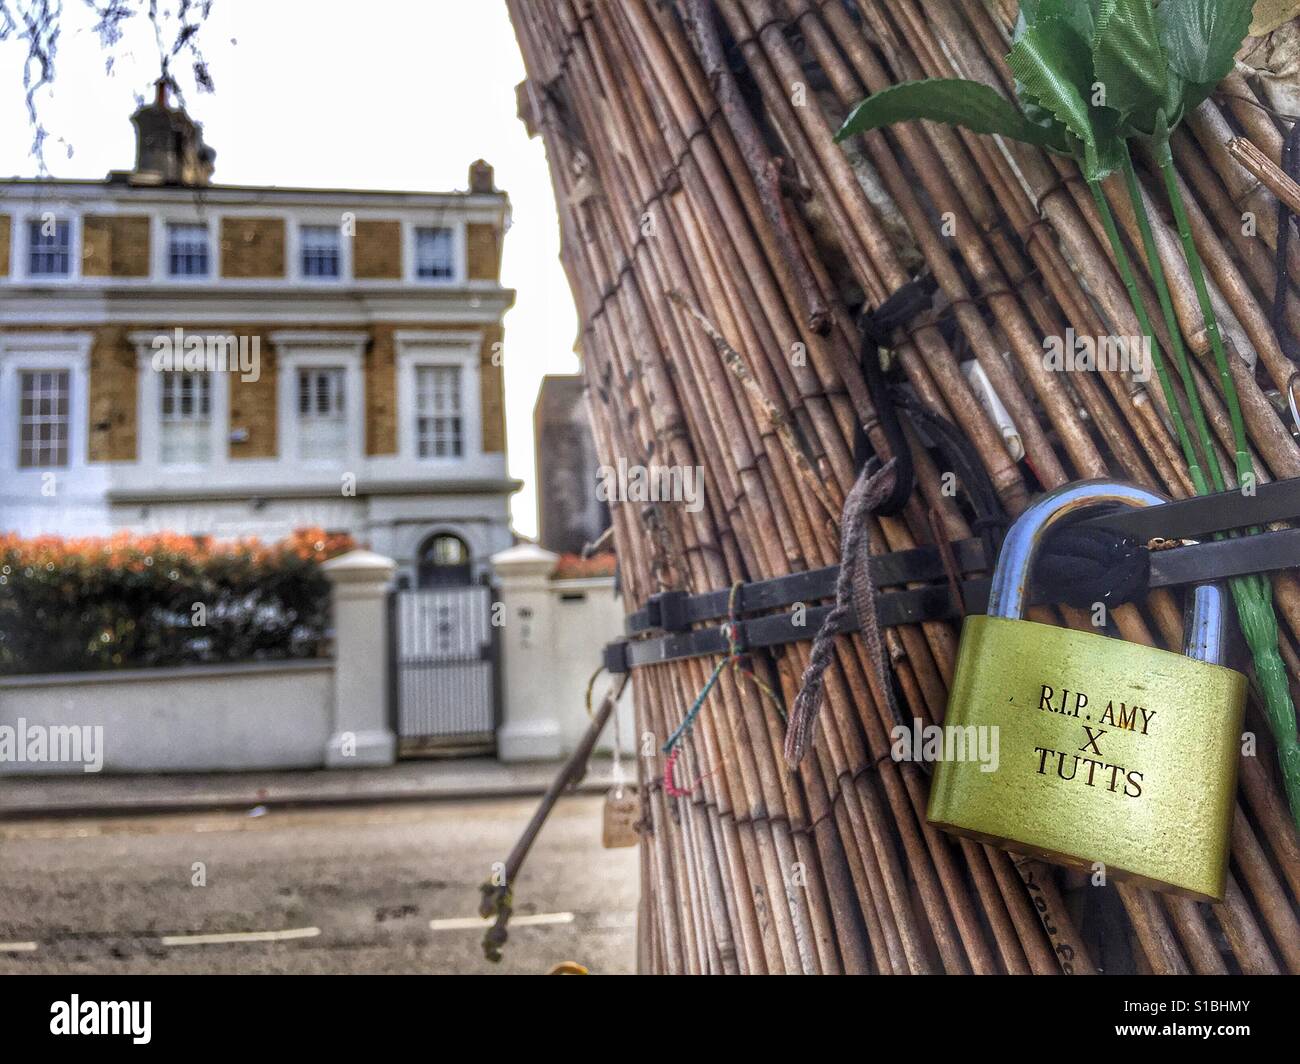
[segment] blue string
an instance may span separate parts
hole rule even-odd
[[[728,599],[729,622],[722,629],[728,644],[727,653],[718,663],[679,726],[670,736],[662,748],[663,754],[670,754],[676,745],[690,730],[707,697],[726,665],[737,660],[740,656],[736,635],[736,626],[738,622],[736,614],[736,599],[742,583],[738,581],[732,585]]]
[[[668,739],[662,748],[663,754],[671,753],[676,744],[680,741],[691,728],[708,695],[724,668],[733,657],[729,654],[718,662],[709,678],[681,723]]]

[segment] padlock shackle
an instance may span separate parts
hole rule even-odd
[[[1116,505],[1132,508],[1160,505],[1169,500],[1161,494],[1138,486],[1118,481],[1096,479],[1072,483],[1052,491],[1030,505],[1012,524],[1007,531],[993,575],[987,612],[989,616],[1021,620],[1028,595],[1032,565],[1048,531],[1063,519],[1084,509]],[[1225,596],[1222,587],[1205,583],[1194,588],[1188,596],[1185,624],[1185,654],[1197,660],[1218,664],[1223,660],[1226,626]]]
[[[1164,504],[1166,496],[1137,486],[1117,481],[1094,479],[1067,484],[1041,497],[1029,505],[1009,527],[1003,542],[993,576],[987,613],[991,616],[1020,619],[1028,597],[1031,568],[1048,531],[1065,518],[1082,510],[1110,504],[1136,508]]]

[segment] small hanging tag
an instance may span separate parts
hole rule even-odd
[[[620,718],[619,709],[616,705],[612,713],[613,725],[612,768],[613,788],[607,793],[603,811],[602,842],[603,848],[622,848],[634,846],[639,842],[636,826],[640,816],[640,804],[636,791],[625,787],[622,760]]]
[[[619,787],[615,787],[607,793],[603,809],[602,844],[604,848],[623,848],[636,845],[639,839],[636,827],[640,814],[640,802],[635,790]]]

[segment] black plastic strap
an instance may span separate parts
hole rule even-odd
[[[1149,588],[1208,582],[1251,573],[1271,571],[1300,566],[1300,528],[1207,542],[1150,553]],[[729,645],[721,625],[653,638],[610,644],[623,649],[613,656],[606,647],[606,661],[612,671],[626,671],[609,664],[612,658],[630,668],[693,657],[726,653]],[[945,583],[883,594],[876,601],[879,624],[884,627],[927,621],[957,620],[962,616]],[[833,607],[825,605],[734,622],[747,650],[812,639]],[[986,576],[961,582],[964,613],[985,613],[991,582]],[[1034,585],[1029,596],[1029,604],[1046,604],[1062,600]],[[844,633],[858,630],[857,618],[850,613],[836,631]],[[976,539],[961,542],[981,549]]]
[[[1238,488],[1203,496],[1195,496],[1139,509],[1117,508],[1079,522],[1079,527],[1094,526],[1112,528],[1145,543],[1157,538],[1172,539],[1200,539],[1216,532],[1267,525],[1300,517],[1300,477],[1257,484],[1253,494],[1246,494]]]
[[[897,392],[899,403],[916,424],[931,438],[943,457],[947,468],[953,472],[965,489],[975,515],[973,528],[981,537],[990,556],[996,552],[1007,523],[1006,515],[987,471],[960,429],[911,396]]]
[[[1300,530],[1293,529],[1221,540],[1152,553],[1142,545],[1153,539],[1192,539],[1237,528],[1263,525],[1300,516],[1300,477],[1261,485],[1249,496],[1235,490],[1138,509],[1117,509],[1058,529],[1049,539],[1036,570],[1032,601],[1066,602],[1084,606],[1100,601],[1113,606],[1140,596],[1146,588],[1197,582],[1300,565]],[[653,640],[610,644],[606,664],[614,672],[664,652],[678,656],[722,652],[727,648],[719,630],[689,632],[691,626],[729,616],[732,590],[721,589],[696,595],[674,590],[651,597],[645,608],[627,617],[626,630],[632,637],[658,628],[681,633],[682,644]],[[932,584],[882,595],[878,601],[882,626],[956,618],[960,612],[950,590],[947,572],[938,548],[927,546],[872,557],[872,578],[878,587]],[[736,615],[795,606],[833,597],[838,565],[738,586],[734,600]],[[804,607],[792,614],[739,621],[738,636],[754,647],[811,638],[830,607]],[[963,575],[991,570],[994,553],[981,538],[949,544],[957,568]],[[965,579],[959,589],[966,612],[983,612],[987,601],[987,579]],[[681,647],[698,649],[678,654]]]
[[[656,629],[667,631],[684,631],[694,624],[728,616],[729,588],[692,595],[673,590],[651,596],[645,608],[627,616],[625,623],[626,634],[633,635]],[[828,567],[741,585],[736,597],[737,613],[747,613],[790,606],[833,597],[839,566]],[[872,579],[877,587],[888,587],[939,580],[945,577],[942,559],[935,548],[926,546],[874,556],[870,562]],[[970,539],[951,544],[963,573],[989,568],[988,556],[980,540]],[[672,604],[665,612],[664,600],[672,600]],[[673,623],[664,623],[666,614]]]
[[[893,331],[929,307],[935,286],[934,279],[927,276],[907,282],[876,308],[861,315],[858,323],[862,334],[859,358],[866,386],[892,456],[897,459],[894,485],[886,499],[875,509],[876,513],[888,516],[899,513],[907,503],[914,486],[914,472],[910,452],[895,405],[895,398],[880,365],[880,349],[890,346]],[[859,424],[855,429],[854,450],[856,467],[861,470],[873,454],[863,427]]]
[[[603,652],[603,665],[606,671],[612,674],[620,674],[628,671],[629,666],[627,652],[630,644],[625,641],[616,641],[605,645]]]
[[[1103,528],[1141,545],[1155,539],[1196,539],[1236,528],[1259,526],[1300,517],[1300,478],[1260,484],[1252,496],[1235,490],[1184,499],[1141,509],[1120,509],[1087,518],[1054,533],[1048,544],[1067,529]],[[729,588],[692,595],[677,590],[651,596],[646,607],[627,616],[624,628],[632,636],[652,629],[681,630],[704,621],[726,617]],[[745,613],[833,597],[838,566],[743,584],[737,594],[738,612]],[[930,545],[872,557],[871,574],[876,586],[886,588],[945,579],[945,570],[938,550]],[[959,566],[964,573],[992,569],[994,555],[980,539],[952,543]],[[674,599],[667,611],[672,626],[663,624],[664,598]],[[1102,595],[1088,601],[1106,600]]]

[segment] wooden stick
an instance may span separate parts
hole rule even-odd
[[[935,126],[901,126],[844,150],[829,139],[845,108],[865,93],[914,76],[970,76],[1010,93],[1006,10],[970,0],[930,5],[859,0],[854,15],[839,0],[507,1],[526,63],[525,111],[543,138],[560,208],[561,257],[579,308],[582,362],[600,458],[702,468],[704,506],[612,501],[612,527],[629,604],[667,587],[699,591],[835,563],[839,503],[856,477],[852,439],[859,423],[878,452],[887,450],[858,366],[848,292],[874,306],[910,277],[919,258],[941,287],[956,333],[923,318],[899,331],[893,353],[918,399],[965,431],[1009,513],[1024,508],[1031,485],[1115,473],[1181,497],[1191,490],[1161,392],[1118,372],[1080,379],[1042,372],[1043,335],[1137,331],[1090,201],[1067,165],[1030,149]],[[1094,971],[1090,921],[1074,924],[1084,886],[1075,877],[934,831],[924,819],[928,784],[916,767],[891,761],[885,696],[857,638],[843,638],[827,677],[828,702],[809,759],[792,775],[781,762],[782,723],[766,695],[727,668],[700,712],[677,765],[690,795],[666,795],[659,756],[638,761],[645,803],[639,965],[662,972]],[[1120,884],[1138,969],[1165,972],[1228,970],[1218,930],[1242,971],[1293,970],[1300,849],[1273,780],[1255,758],[1244,758],[1229,897],[1213,912]],[[1276,236],[1269,187],[1240,161],[1217,105],[1207,102],[1174,142],[1195,236],[1238,342],[1251,345],[1275,381],[1285,367],[1267,324]],[[885,633],[905,712],[925,722],[942,720],[957,647],[951,625],[928,623]],[[873,552],[971,534],[929,453],[912,439],[918,491],[901,516],[870,521]],[[638,730],[659,745],[682,720],[715,663],[696,659],[638,670],[633,679]],[[1271,473],[1291,476],[1300,452],[1243,364],[1238,371],[1252,445]],[[1024,467],[1014,463],[959,364],[972,356],[986,369],[1028,447]],[[1115,614],[1125,638],[1176,647],[1182,620],[1169,594]],[[807,663],[807,643],[751,657],[751,668],[789,703]],[[1196,383],[1220,441],[1230,438],[1216,378],[1195,364]],[[1300,635],[1300,581],[1280,576],[1276,596],[1288,635]],[[1275,161],[1279,138],[1231,102],[1252,147]],[[725,50],[729,32],[758,96],[747,96]],[[1257,211],[1263,246],[1233,230],[1246,208]],[[1186,329],[1198,328],[1194,302],[1175,294]],[[956,219],[956,232],[939,234],[931,209]],[[1293,677],[1300,663],[1288,636],[1282,654]],[[786,31],[796,24],[805,48],[796,56]],[[1287,269],[1300,277],[1300,249],[1293,247]],[[1286,313],[1300,325],[1300,300],[1290,299]],[[1199,357],[1205,337],[1187,336]]]
[[[1228,153],[1251,173],[1293,212],[1300,212],[1300,186],[1252,142],[1240,137],[1235,137],[1227,143]]]

